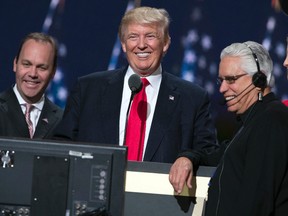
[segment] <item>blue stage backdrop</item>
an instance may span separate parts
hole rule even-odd
[[[225,106],[219,105],[220,96],[216,82],[219,60],[219,54],[224,47],[234,42],[243,42],[247,40],[253,40],[263,44],[270,52],[274,62],[274,71],[276,78],[276,85],[274,92],[282,99],[288,99],[286,71],[282,64],[285,57],[286,47],[286,37],[288,30],[288,17],[280,12],[276,12],[271,6],[271,0],[216,0],[192,0],[170,1],[160,0],[126,1],[88,0],[84,1],[74,0],[2,0],[0,4],[0,25],[1,29],[0,52],[0,92],[14,84],[14,74],[12,70],[13,59],[17,51],[21,38],[30,32],[39,31],[48,33],[56,37],[60,45],[59,54],[59,66],[53,82],[49,87],[47,93],[53,101],[64,108],[67,96],[77,77],[93,72],[124,66],[126,62],[117,36],[118,26],[122,15],[128,10],[138,4],[149,6],[165,8],[171,16],[171,26],[170,30],[172,41],[170,48],[163,61],[164,68],[171,73],[201,85],[209,91],[212,102],[213,115],[220,140],[228,138],[237,126],[232,114],[227,113]]]

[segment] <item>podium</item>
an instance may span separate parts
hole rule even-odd
[[[215,167],[199,167],[195,178],[193,176],[193,189],[188,189],[186,185],[181,194],[175,194],[173,188],[169,181],[169,172],[172,164],[157,163],[151,162],[128,162],[126,174],[125,193],[125,197],[124,216],[148,216],[146,215],[153,216],[203,216],[205,204],[206,201],[209,181],[215,170]]]

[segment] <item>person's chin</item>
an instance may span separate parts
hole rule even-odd
[[[227,111],[236,113],[237,111],[236,107],[234,106],[236,105],[231,105],[230,107],[227,103]]]

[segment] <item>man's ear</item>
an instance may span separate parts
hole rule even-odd
[[[122,49],[125,54],[127,50],[126,51],[126,46],[124,42],[121,42]]]
[[[13,63],[13,71],[16,72],[17,64],[17,60],[15,56]]]
[[[170,35],[167,40],[166,39],[165,44],[163,48],[163,53],[166,54],[169,48],[171,41]]]

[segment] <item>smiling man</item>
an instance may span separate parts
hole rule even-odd
[[[203,152],[207,152],[216,147],[215,129],[213,125],[210,113],[210,104],[207,92],[202,88],[190,82],[181,79],[166,72],[162,67],[161,62],[170,45],[169,26],[169,17],[166,10],[147,7],[140,7],[127,12],[122,19],[119,29],[119,37],[129,65],[124,68],[111,71],[96,72],[80,78],[69,96],[62,121],[56,131],[55,137],[79,141],[124,145],[128,146],[128,160],[139,161],[149,161],[167,163],[173,163],[170,174],[170,180],[176,192],[181,192],[185,183],[190,187],[193,173],[193,166],[197,167]],[[135,75],[143,79],[143,86],[141,89],[141,80],[134,80]],[[131,90],[137,87],[133,93],[131,97]],[[133,99],[132,104],[130,109],[131,98]]]
[[[62,117],[63,112],[61,108],[52,103],[44,94],[49,82],[53,79],[57,65],[57,45],[52,37],[42,33],[31,33],[24,38],[21,44],[18,52],[14,60],[13,69],[15,73],[16,83],[13,87],[0,94],[0,105],[1,125],[0,136],[19,137],[42,138],[47,138],[51,137],[54,128],[58,124]]]
[[[219,68],[219,77],[220,91],[223,95],[226,101],[228,111],[236,114],[241,126],[236,134],[227,146],[221,161],[209,184],[208,200],[205,212],[205,216],[282,216],[287,215],[288,209],[288,114],[288,110],[270,89],[274,86],[273,64],[268,51],[260,44],[252,41],[248,41],[243,43],[234,43],[222,50]]]

